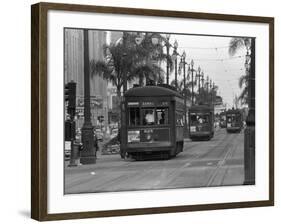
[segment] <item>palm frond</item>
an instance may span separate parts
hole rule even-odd
[[[238,83],[239,87],[240,88],[241,88],[245,85],[248,85],[248,77],[249,79],[248,75],[242,75],[239,79]]]
[[[232,56],[236,54],[238,50],[239,50],[244,47],[246,47],[246,46],[250,41],[250,39],[248,38],[233,38],[230,40],[229,47],[229,54]]]

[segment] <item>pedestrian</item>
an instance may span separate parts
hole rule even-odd
[[[95,151],[95,156],[97,159],[97,151],[99,150],[98,139],[96,134],[93,130],[93,139]]]

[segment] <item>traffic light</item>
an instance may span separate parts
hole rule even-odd
[[[70,141],[75,140],[75,136],[76,126],[75,121],[67,120],[65,122],[65,141]]]
[[[71,119],[73,119],[75,115],[76,107],[76,83],[73,81],[69,81],[65,86],[65,101],[68,102],[67,108],[67,112],[71,117]]]

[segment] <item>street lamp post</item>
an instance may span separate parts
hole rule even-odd
[[[211,97],[211,105],[213,108],[214,102],[213,104],[214,96],[214,87],[215,85],[214,80],[213,82],[210,78],[210,91],[211,95],[210,93]]]
[[[195,61],[191,60],[191,75],[192,81],[191,79],[192,84],[191,82],[192,86],[192,98],[191,96],[192,100],[192,105],[194,105],[194,79],[193,74],[194,70],[193,66],[194,68],[194,62]]]
[[[186,52],[184,51],[181,58],[181,63],[183,67],[183,76],[184,92],[183,90],[184,96],[184,134],[186,137],[187,129],[187,102],[186,85],[186,67],[185,69],[186,62],[185,60],[186,56]],[[190,65],[188,68],[188,72],[190,72]]]
[[[214,109],[215,106],[216,94],[215,90],[216,86],[214,81],[213,80],[212,93],[213,93],[212,96],[212,103]]]
[[[198,87],[198,92],[200,98],[200,83],[201,73],[201,69],[199,65],[197,72],[198,71],[196,75],[196,77],[199,82]]]
[[[208,100],[209,102],[209,96],[208,98],[209,92],[209,76],[207,76],[206,79],[206,84],[205,82],[206,87],[206,91],[207,95],[206,93],[206,99],[205,99],[207,104],[208,102],[209,104]]]
[[[178,44],[177,40],[175,40],[174,44],[173,48],[174,46],[173,56],[172,54],[173,59],[175,62],[175,85],[176,89],[178,88],[177,75],[177,61],[178,51],[177,53]]]
[[[202,70],[201,75],[201,84],[202,88],[200,89],[202,89],[201,93],[202,97],[202,101],[204,102],[204,73]],[[203,95],[202,96],[202,94],[203,94]]]
[[[170,37],[170,34],[167,34],[166,37],[165,44],[164,44],[166,47],[166,54],[167,52],[166,59],[166,82],[169,86],[169,68],[170,70],[169,66],[170,68],[169,63],[169,55],[170,57],[169,53],[170,54],[169,52],[171,45],[169,41]]]
[[[93,127],[91,121],[90,100],[90,88],[89,55],[89,51],[88,34],[88,30],[84,28],[84,123],[82,129],[82,137],[83,149],[81,153],[80,163],[85,164],[92,164],[96,163],[96,148],[95,150],[94,144]]]
[[[209,92],[209,76],[207,76],[206,80],[206,84],[205,82],[207,89],[207,95]]]

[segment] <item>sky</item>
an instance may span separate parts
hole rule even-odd
[[[218,93],[223,99],[224,103],[226,103],[227,108],[233,107],[233,100],[235,96],[239,97],[241,90],[238,85],[239,77],[245,74],[245,60],[246,50],[244,49],[239,50],[234,56],[230,56],[228,52],[230,40],[233,38],[231,37],[201,36],[194,35],[171,35],[170,40],[172,45],[176,39],[178,43],[178,53],[181,54],[184,50],[186,53],[186,62],[190,63],[192,58],[194,62],[194,69],[198,69],[198,65],[204,72],[204,79],[207,76],[213,80],[218,87]],[[179,79],[182,79],[183,74]]]

